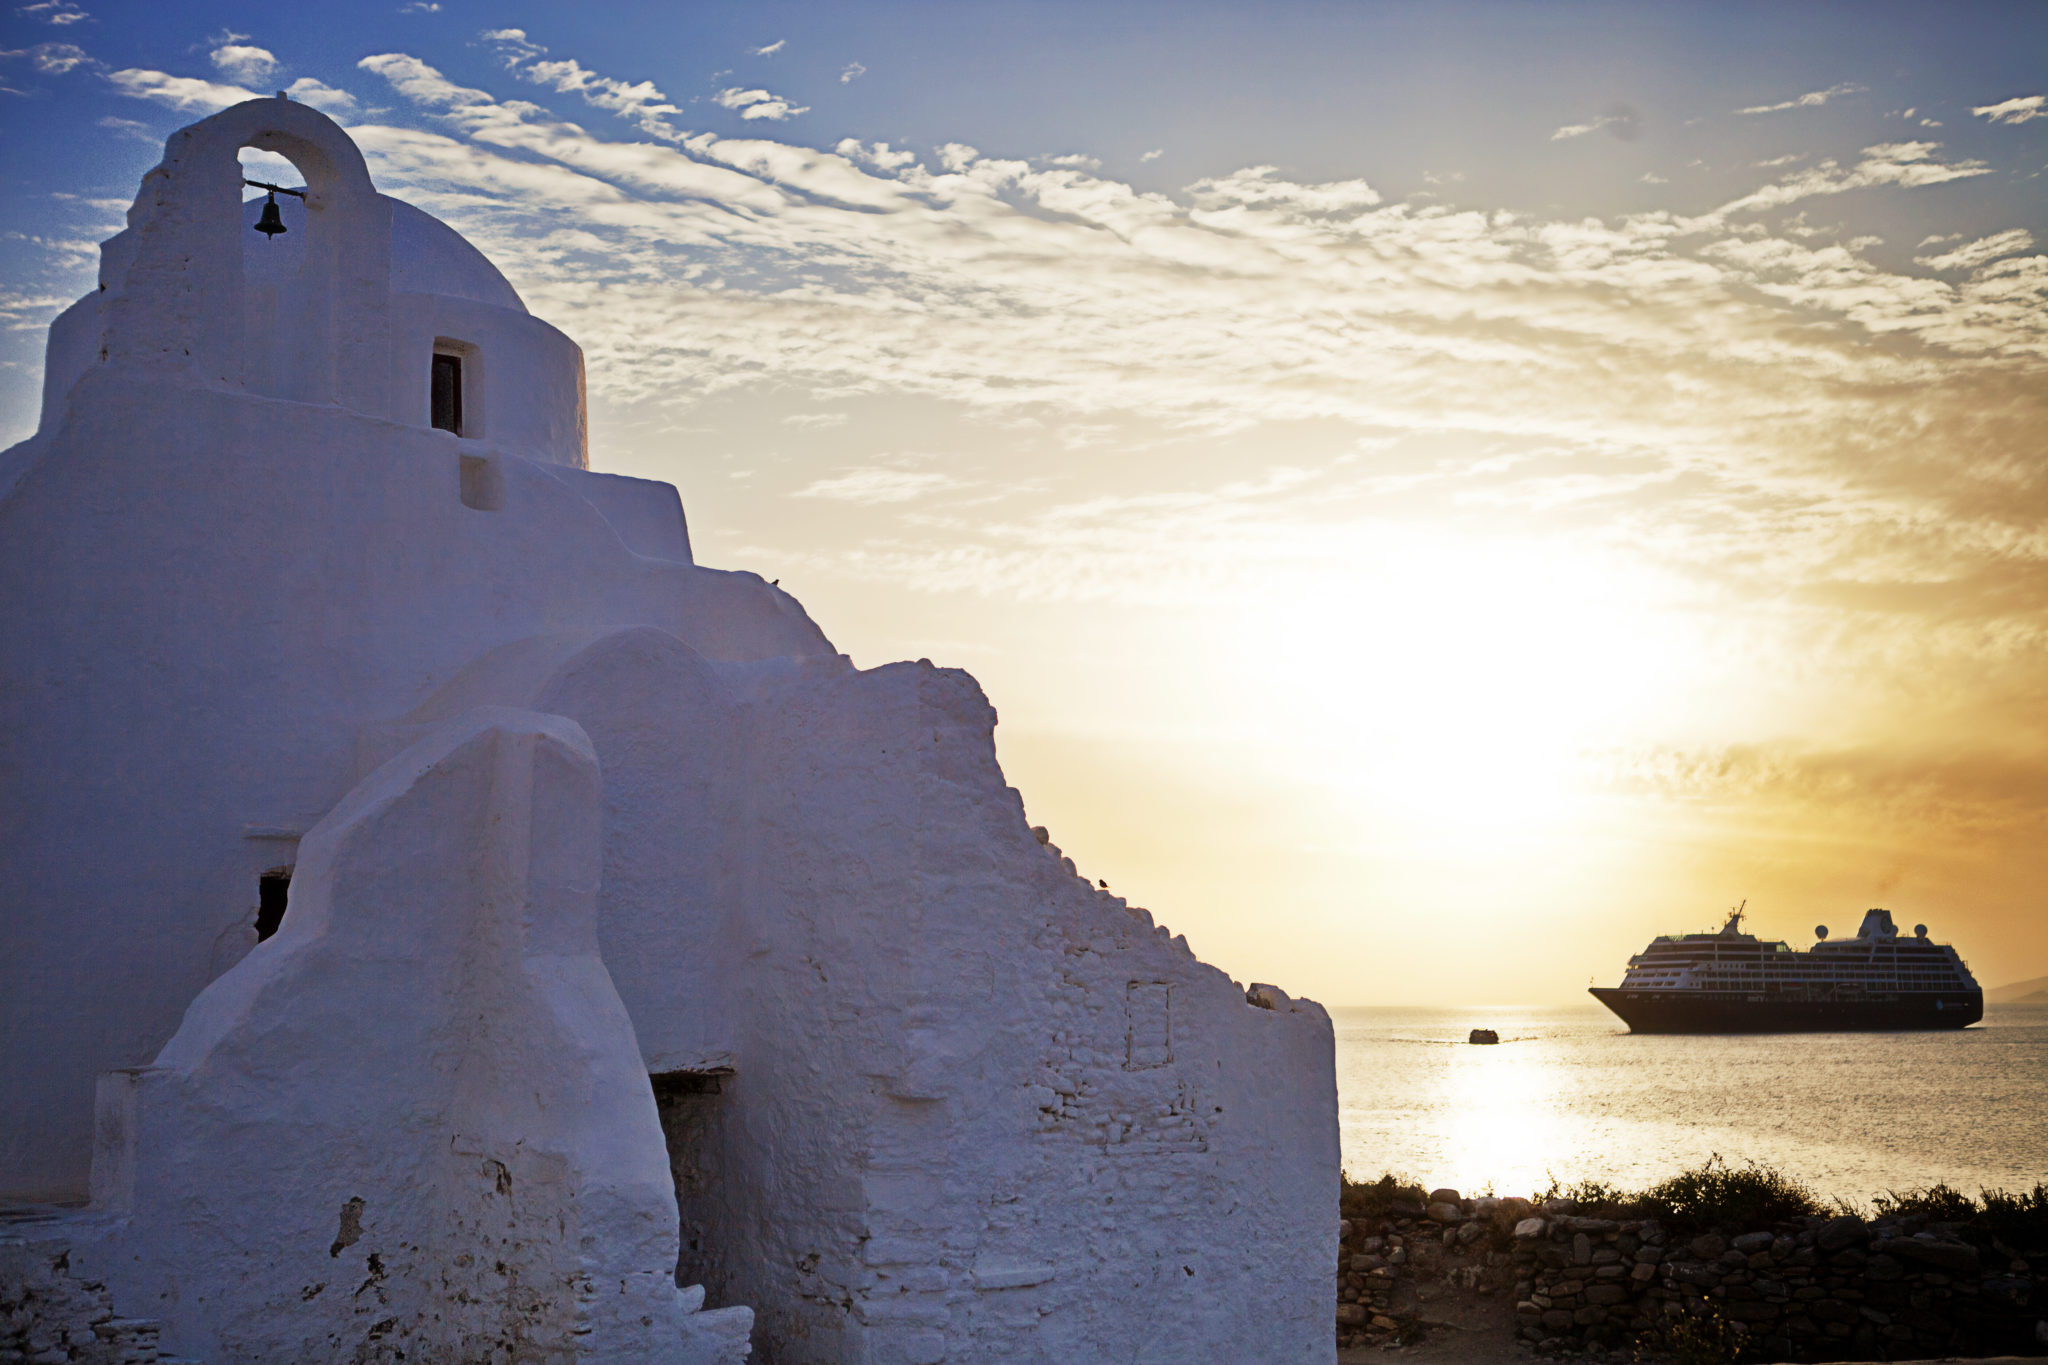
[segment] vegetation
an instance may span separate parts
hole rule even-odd
[[[1643,1191],[1630,1191],[1597,1180],[1562,1187],[1554,1180],[1541,1199],[1565,1198],[1574,1201],[1582,1213],[1621,1218],[1654,1218],[1679,1231],[1745,1230],[1785,1220],[1832,1211],[1806,1184],[1758,1162],[1732,1167],[1715,1154],[1695,1169],[1678,1173]]]
[[[1760,1162],[1731,1165],[1717,1155],[1639,1191],[1594,1179],[1563,1184],[1554,1179],[1534,1200],[1570,1199],[1581,1214],[1622,1219],[1655,1218],[1679,1234],[1746,1231],[1814,1215],[1831,1216],[1862,1211],[1845,1200],[1823,1198],[1804,1182]],[[2048,1251],[2048,1182],[2021,1193],[1984,1189],[1976,1199],[1942,1182],[1927,1187],[1879,1194],[1871,1202],[1875,1217],[1923,1217],[1927,1222],[1959,1225],[1971,1239],[1987,1244],[1994,1239],[2018,1251]],[[1419,1206],[1426,1198],[1423,1187],[1390,1173],[1368,1182],[1344,1177],[1340,1207],[1344,1217],[1384,1217],[1395,1211],[1396,1200]]]
[[[1710,1310],[1677,1319],[1657,1330],[1642,1334],[1635,1342],[1635,1360],[1667,1362],[1671,1365],[1730,1365],[1739,1358],[1744,1342],[1743,1334],[1719,1314]]]
[[[2037,1183],[2031,1191],[2015,1194],[2000,1190],[1983,1190],[1976,1200],[1943,1183],[1902,1193],[1894,1191],[1877,1196],[1873,1201],[1879,1216],[1923,1215],[1930,1222],[1949,1222],[2015,1249],[2033,1252],[2048,1251],[2048,1183]]]
[[[1423,1197],[1421,1189],[1389,1172],[1371,1183],[1356,1181],[1347,1174],[1343,1176],[1340,1197],[1340,1216],[1349,1218],[1387,1217],[1391,1212],[1396,1198],[1419,1202]]]

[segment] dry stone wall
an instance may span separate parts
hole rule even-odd
[[[71,1262],[72,1244],[60,1221],[31,1217],[0,1220],[0,1365],[195,1365],[159,1352],[160,1323],[150,1320],[118,1316],[105,1283],[74,1274]]]
[[[1427,1333],[1425,1306],[1433,1295],[1462,1291],[1495,1298],[1518,1332],[1541,1355],[1629,1358],[1646,1349],[1652,1358],[1678,1338],[1721,1339],[1741,1359],[1791,1362],[2048,1353],[2048,1267],[2001,1243],[1917,1216],[1877,1219],[1808,1217],[1732,1233],[1680,1234],[1653,1220],[1584,1216],[1566,1199],[1535,1206],[1523,1199],[1465,1198],[1441,1189],[1427,1197],[1398,1197],[1381,1213],[1341,1221],[1336,1335],[1340,1346],[1408,1343]]]

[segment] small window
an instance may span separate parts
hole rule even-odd
[[[431,423],[433,427],[460,435],[462,431],[463,409],[462,359],[459,355],[436,353],[432,358],[431,391]]]
[[[255,924],[258,943],[262,942],[276,934],[286,911],[292,867],[279,867],[265,873],[259,878],[259,904]]]

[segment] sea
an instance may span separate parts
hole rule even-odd
[[[1961,1031],[1728,1036],[1635,1035],[1597,1004],[1585,1007],[1333,1008],[1342,1155],[1346,1174],[1367,1181],[1388,1172],[1431,1188],[1526,1196],[1589,1179],[1637,1189],[1716,1157],[1728,1164],[1761,1163],[1800,1179],[1820,1195],[1862,1205],[1878,1194],[1945,1183],[1973,1196],[1983,1189],[2027,1190],[2048,1178],[2048,1006],[1988,1006],[1983,1023]],[[1498,1046],[1469,1044],[1474,1027],[1498,1031]]]

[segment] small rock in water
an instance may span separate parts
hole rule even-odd
[[[1468,1041],[1472,1044],[1498,1044],[1500,1040],[1496,1030],[1481,1028],[1476,1028],[1470,1031]]]

